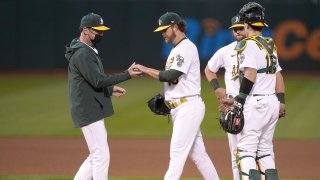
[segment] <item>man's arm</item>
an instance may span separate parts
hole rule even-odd
[[[244,68],[244,76],[242,80],[240,85],[239,94],[233,99],[226,99],[221,102],[228,105],[230,105],[234,104],[242,108],[243,104],[244,105],[246,98],[249,94],[252,89],[253,86],[256,79],[257,74],[257,70],[256,69],[247,67],[248,68]]]
[[[177,70],[173,69],[172,69],[161,71],[151,68],[140,65],[138,65],[138,69],[142,72],[156,79],[157,79],[162,82],[172,82],[178,79],[183,73]]]
[[[206,77],[209,83],[210,83],[214,90],[215,94],[215,96],[219,99],[224,99],[226,96],[226,92],[224,88],[221,88],[218,82],[218,78],[215,72],[212,72],[208,67],[207,65],[204,71]]]
[[[279,117],[284,117],[286,112],[285,111],[285,86],[284,82],[283,77],[280,71],[276,73],[276,92],[278,99],[280,102]]]
[[[249,94],[251,91],[253,86],[256,79],[257,74],[257,70],[253,68],[246,67],[245,69],[244,67],[244,76],[241,82],[239,92],[239,96],[238,94],[235,98],[235,101],[239,103],[243,106],[245,102],[246,98]]]
[[[92,52],[88,51],[82,51],[78,56],[76,60],[74,60],[73,65],[83,76],[93,87],[98,88],[106,88],[130,79],[137,76],[142,73],[141,72],[133,71],[133,69],[138,65],[134,64],[133,64],[128,68],[129,69],[119,73],[107,74],[101,71],[98,61]]]

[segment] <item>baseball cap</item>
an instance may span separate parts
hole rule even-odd
[[[237,16],[232,17],[231,22],[231,27],[230,25],[229,29],[239,27],[244,27],[244,21],[240,18],[241,17],[237,15]]]
[[[93,29],[103,31],[111,29],[103,25],[103,20],[101,16],[97,14],[93,13],[90,13],[82,17],[80,24],[80,29],[84,28],[85,27],[89,27]]]
[[[159,26],[158,28],[154,30],[154,32],[158,32],[168,28],[169,27],[174,24],[178,23],[181,19],[181,17],[177,14],[173,12],[168,12],[164,14],[160,17],[158,23],[159,21]]]

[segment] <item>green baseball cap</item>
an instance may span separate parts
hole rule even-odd
[[[103,31],[111,29],[109,28],[105,26],[104,26],[102,17],[99,15],[94,13],[90,13],[82,17],[80,24],[80,29],[83,29],[85,27],[89,27],[93,29]]]
[[[154,30],[154,32],[158,32],[166,29],[172,25],[177,23],[181,20],[182,20],[180,16],[177,14],[173,12],[168,12],[164,14],[160,17],[158,23],[159,21],[159,26],[158,28]]]
[[[230,25],[229,29],[237,27],[244,27],[244,22],[240,17],[239,15],[232,17],[231,22],[231,27]]]

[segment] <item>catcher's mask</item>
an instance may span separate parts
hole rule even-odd
[[[243,6],[243,7],[239,12],[241,18],[244,19],[245,22],[253,26],[268,27],[268,26],[265,22],[265,16],[264,12],[265,8],[264,8],[259,4],[254,2],[250,2]]]
[[[221,119],[221,120],[224,125],[222,125],[224,130],[229,133],[233,134],[237,134],[241,132],[244,126],[244,117],[242,111],[238,111],[230,110],[225,114],[224,119]]]

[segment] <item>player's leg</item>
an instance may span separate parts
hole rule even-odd
[[[90,161],[85,162],[84,169],[80,168],[76,176],[82,179],[84,179],[80,176],[83,175],[88,172],[88,169],[90,166],[87,164],[91,162],[91,176],[92,174],[93,179],[106,180],[108,179],[108,171],[110,158],[109,149],[107,142],[107,134],[104,123],[104,122],[103,118],[102,120],[96,122],[82,128],[81,128],[88,146],[90,154],[89,157],[90,157]]]
[[[260,174],[258,170],[256,168],[255,157],[255,153],[246,151],[247,150],[242,150],[238,149],[236,158],[239,171],[239,175],[241,180],[260,180]]]
[[[199,129],[198,133],[191,149],[189,155],[192,160],[195,164],[202,176],[205,180],[219,180],[219,177],[217,172],[208,154],[207,154],[200,129]]]
[[[266,172],[268,172],[268,175],[273,177],[278,174],[277,173],[275,167],[274,156],[273,145],[272,141],[276,125],[278,119],[279,105],[274,105],[279,103],[276,97],[271,96],[266,98],[266,100],[269,104],[268,109],[268,116],[263,117],[265,118],[269,118],[264,120],[269,121],[268,125],[263,128],[262,132],[258,146],[257,158],[257,162],[259,166],[261,173],[267,176]],[[262,176],[262,180],[266,179],[264,178],[266,177]]]
[[[92,159],[90,154],[82,164],[79,169],[74,178],[74,180],[91,180],[92,178]]]
[[[192,101],[184,103],[180,105],[176,108],[171,110],[172,120],[173,124],[173,128],[170,146],[170,158],[169,167],[164,178],[166,180],[176,180],[180,179],[185,163],[198,131],[201,123],[203,119],[205,108],[203,102],[201,101],[192,100]]]
[[[265,123],[260,120],[263,115],[263,109],[258,110],[256,107],[256,100],[253,96],[248,96],[245,104],[243,114],[244,112],[245,123],[244,127],[241,133],[237,134],[237,141],[238,139],[237,145],[238,149],[237,154],[237,163],[239,170],[240,180],[248,180],[253,178],[257,178],[258,175],[261,176],[257,168],[255,157],[256,159],[257,147],[259,142],[259,138],[261,134],[261,130]],[[259,178],[258,180],[260,180],[260,176]]]
[[[239,172],[236,161],[237,145],[237,136],[229,133],[226,135],[228,135],[229,149],[230,149],[231,161],[233,176],[233,180],[240,180]]]

